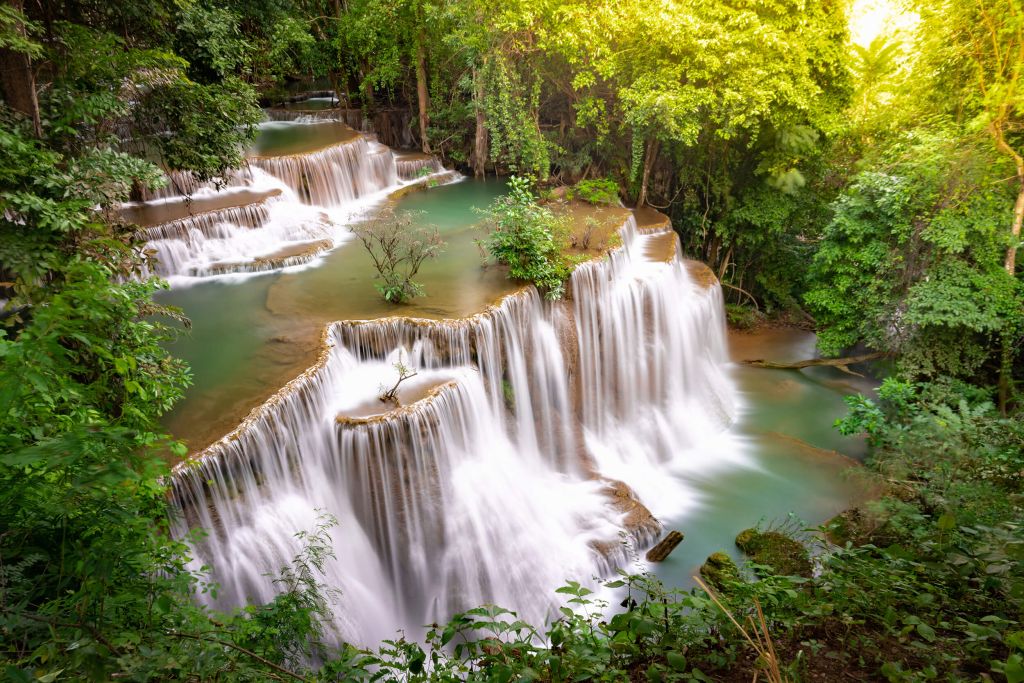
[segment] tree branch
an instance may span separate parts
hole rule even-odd
[[[858,356],[829,359],[811,359],[787,363],[775,362],[759,359],[741,361],[744,365],[773,369],[792,369],[797,370],[809,367],[824,366],[833,367],[852,375],[863,377],[863,375],[852,370],[847,366],[854,364],[880,359],[886,357],[886,353],[878,352]]]
[[[286,676],[299,681],[305,681],[306,678],[274,663],[255,653],[247,649],[229,642],[217,638],[207,637],[199,635],[170,631],[166,631],[167,635],[177,637],[218,644],[240,652],[258,661],[262,664]],[[267,674],[276,680],[284,680],[279,677],[272,674]]]

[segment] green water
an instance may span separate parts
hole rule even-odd
[[[164,421],[169,430],[195,450],[230,432],[248,412],[315,361],[321,329],[329,322],[342,319],[370,319],[394,315],[442,318],[470,315],[515,288],[497,268],[482,268],[479,251],[473,241],[482,235],[476,226],[480,218],[472,207],[484,207],[506,190],[502,181],[466,181],[412,193],[398,200],[396,209],[423,212],[422,220],[436,226],[448,245],[440,257],[424,264],[416,280],[425,286],[427,295],[407,305],[397,306],[385,302],[373,288],[373,266],[359,241],[350,240],[326,256],[318,266],[290,273],[280,272],[257,275],[241,281],[207,281],[158,295],[159,302],[179,306],[192,321],[192,331],[170,345],[171,352],[187,361],[193,370],[193,384],[185,398]]]
[[[165,424],[195,450],[231,431],[250,410],[314,362],[321,330],[329,321],[403,315],[440,319],[470,315],[514,288],[496,268],[483,269],[475,241],[481,236],[473,206],[484,207],[505,190],[503,183],[466,181],[407,195],[396,202],[399,210],[423,211],[423,221],[437,225],[448,245],[442,256],[425,264],[418,278],[428,295],[402,307],[388,304],[374,291],[372,265],[359,242],[352,240],[327,255],[319,266],[295,272],[258,275],[240,282],[211,281],[160,295],[160,302],[180,306],[193,321],[192,332],[172,345],[171,351],[191,363],[196,383]],[[864,488],[846,473],[865,449],[861,440],[841,436],[830,425],[845,412],[844,394],[872,391],[872,383],[823,367],[798,372],[735,366],[732,371],[741,404],[738,417],[729,433],[704,450],[702,460],[728,464],[693,468],[679,475],[688,489],[686,511],[664,521],[667,529],[681,529],[687,538],[666,561],[654,569],[669,585],[686,586],[708,554],[722,549],[739,558],[731,541],[739,531],[760,521],[784,520],[791,515],[814,526],[866,496]],[[812,357],[815,337],[799,330],[771,330],[753,335],[731,335],[733,358],[767,358],[782,361]]]
[[[254,156],[279,156],[309,153],[337,143],[352,139],[358,134],[342,122],[330,121],[321,121],[308,123],[280,122],[263,123],[248,153]]]
[[[314,97],[291,103],[284,103],[283,108],[299,111],[315,111],[328,109],[338,107],[339,105],[338,101],[332,97]]]
[[[831,368],[813,368],[800,371],[773,370],[736,365],[732,373],[740,397],[740,411],[728,437],[722,440],[718,454],[712,446],[710,456],[733,460],[729,466],[687,473],[683,478],[694,493],[694,505],[676,517],[664,520],[667,529],[683,531],[685,539],[665,562],[653,565],[655,573],[669,585],[687,587],[708,555],[722,549],[739,561],[742,557],[732,541],[739,532],[760,522],[767,524],[794,520],[814,527],[869,495],[854,461],[864,456],[865,445],[862,439],[842,436],[831,426],[835,419],[846,414],[843,396],[852,393],[871,393],[875,384],[869,380],[856,378]],[[814,334],[796,330],[771,330],[757,335],[731,334],[731,347],[733,359],[768,358],[782,362],[814,357]]]

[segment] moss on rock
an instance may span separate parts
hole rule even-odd
[[[740,532],[735,539],[736,544],[754,563],[771,567],[777,574],[811,577],[812,567],[808,551],[800,542],[778,531],[760,531],[754,527]]]
[[[737,566],[730,556],[720,551],[710,555],[700,569],[700,574],[712,588],[723,591],[731,584],[740,580],[740,574]]]

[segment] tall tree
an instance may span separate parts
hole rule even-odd
[[[1024,72],[1024,4],[1019,0],[974,0],[970,2],[947,0],[938,7],[922,5],[922,30],[926,55],[935,63],[940,77],[939,92],[959,92],[959,102],[974,118],[972,123],[989,134],[997,150],[1014,163],[1017,190],[1004,266],[1009,274],[1014,274],[1024,218]]]
[[[42,133],[39,106],[32,63],[32,58],[40,53],[40,46],[28,38],[26,27],[27,21],[23,13],[23,0],[7,0],[0,8],[0,83],[7,106],[26,117],[29,121],[36,136],[40,137]]]

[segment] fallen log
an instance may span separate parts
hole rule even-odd
[[[667,557],[684,538],[684,536],[681,532],[673,530],[646,554],[646,559],[651,562],[660,562],[666,559]]]
[[[863,374],[856,372],[847,367],[850,365],[884,358],[887,354],[879,352],[857,356],[838,358],[811,359],[787,363],[776,362],[759,359],[741,361],[743,364],[770,369],[792,369],[797,370],[809,367],[822,366],[835,367],[842,371],[863,378]]]

